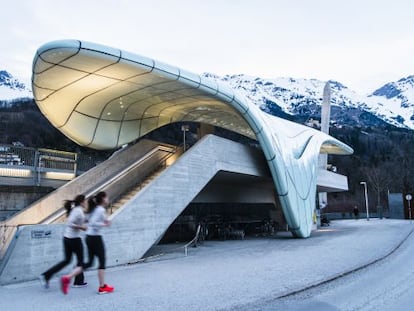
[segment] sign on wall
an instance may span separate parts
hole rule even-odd
[[[31,238],[33,239],[37,239],[50,238],[52,234],[51,230],[32,230],[31,233]]]

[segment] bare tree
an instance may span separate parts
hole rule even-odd
[[[363,168],[362,170],[372,188],[374,188],[375,191],[377,195],[377,206],[381,206],[381,192],[385,191],[390,184],[392,179],[389,168],[385,166],[381,166],[383,167]]]

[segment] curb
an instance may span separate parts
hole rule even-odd
[[[367,263],[363,265],[344,272],[339,273],[325,279],[299,289],[291,291],[273,298],[265,301],[273,301],[284,298],[290,297],[298,294],[312,289],[329,283],[341,278],[347,276],[364,269],[379,262],[384,260],[396,252],[406,241],[411,235],[414,231],[414,227],[393,249],[384,255]]]
[[[409,231],[407,235],[394,246],[389,252],[382,256],[358,267],[339,273],[333,275],[327,278],[295,290],[288,291],[277,296],[266,299],[262,299],[254,301],[249,302],[246,304],[239,305],[239,304],[219,309],[217,310],[240,310],[238,309],[246,310],[250,310],[249,307],[253,310],[260,310],[254,307],[258,301],[261,305],[267,303],[273,302],[278,300],[296,295],[329,283],[362,270],[379,262],[384,260],[396,252],[406,241],[414,232],[414,228]]]

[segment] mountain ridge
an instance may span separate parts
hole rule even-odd
[[[33,97],[31,89],[22,82],[7,71],[5,70],[0,70],[0,102],[9,101],[14,101],[20,98],[31,98]]]
[[[340,126],[373,126],[390,125],[407,129],[414,129],[414,74],[395,81],[387,83],[366,95],[359,94],[338,81],[330,80],[332,109],[331,118],[333,124]],[[320,118],[320,111],[323,89],[326,82],[316,79],[285,77],[267,79],[241,74],[219,76],[213,73],[202,73],[204,77],[224,82],[259,106],[265,112],[294,121],[304,123],[310,118],[315,119]],[[30,88],[16,78],[6,70],[0,70],[0,103],[12,104],[20,98],[34,98]]]
[[[394,126],[410,129],[414,129],[414,76],[408,76],[397,81],[388,83],[366,95],[359,94],[338,81],[330,80],[332,109],[340,107],[342,118],[335,112],[332,116],[333,122],[343,125],[363,125],[370,126],[369,122],[359,122],[353,115],[366,113],[371,114],[373,119],[379,119]],[[274,106],[285,114],[297,117],[311,117],[316,118],[320,117],[320,108],[322,101],[323,88],[326,82],[316,79],[310,79],[285,77],[272,79],[265,79],[258,77],[241,74],[220,76],[209,73],[203,73],[205,77],[226,82],[233,88],[250,99],[263,110],[269,110],[269,104]],[[351,111],[351,115],[346,118],[355,120],[351,124],[347,124],[343,118],[347,110]]]

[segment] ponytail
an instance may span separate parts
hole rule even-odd
[[[66,211],[66,216],[70,216],[69,215],[73,207],[74,202],[70,200],[66,200],[65,202],[64,200],[64,207]]]
[[[83,195],[77,195],[74,200],[68,200],[64,201],[64,207],[66,211],[66,214],[68,217],[71,211],[74,206],[78,206],[83,202],[85,201],[85,196]]]

